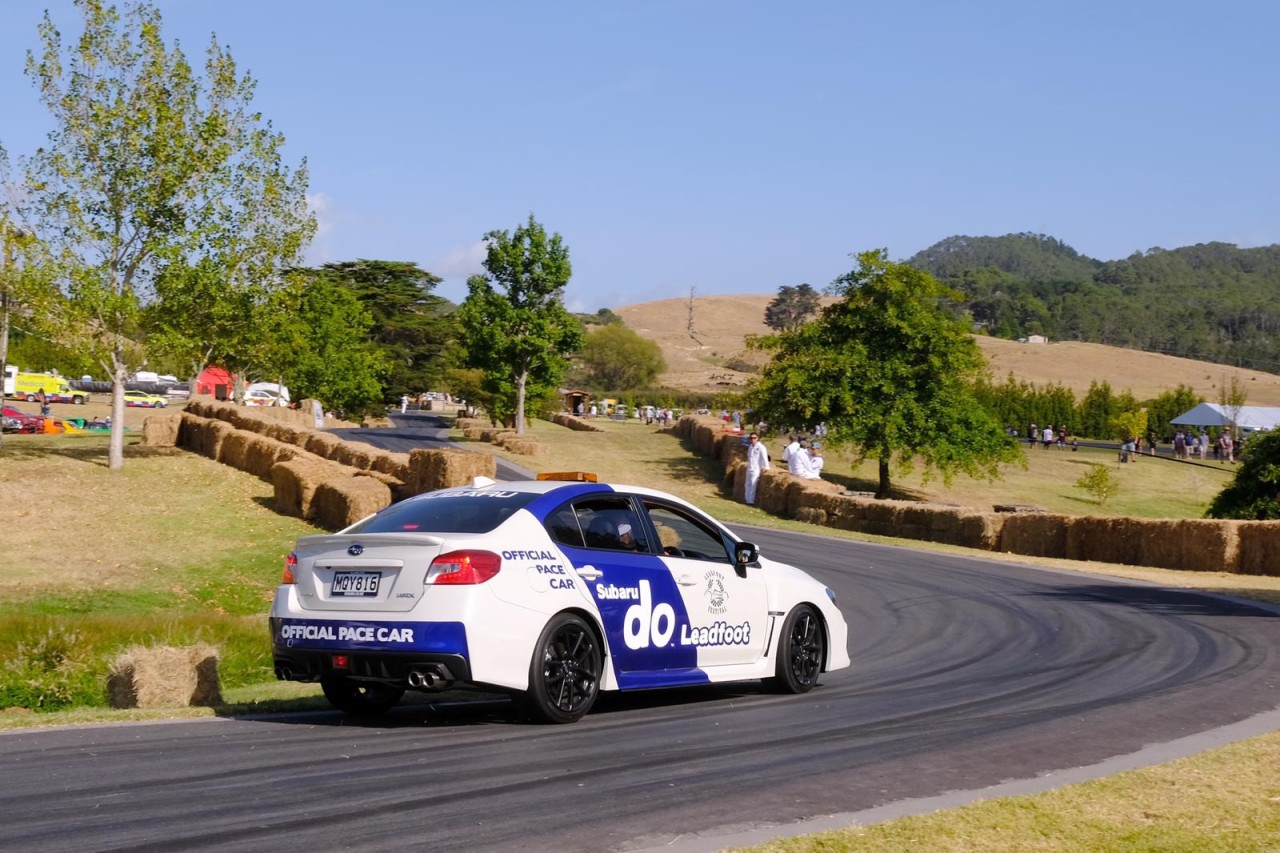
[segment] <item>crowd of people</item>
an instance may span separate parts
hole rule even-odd
[[[805,479],[820,479],[825,462],[820,444],[805,436],[793,433],[781,452],[781,461],[786,464],[789,473]],[[769,453],[760,437],[761,429],[751,433],[748,437],[747,472],[743,499],[749,506],[754,504],[760,478],[764,471],[771,469]]]

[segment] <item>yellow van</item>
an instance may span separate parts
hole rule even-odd
[[[79,405],[87,402],[88,396],[87,392],[73,390],[64,378],[47,374],[40,374],[19,372],[14,376],[12,396],[32,402],[36,401],[42,391],[49,402],[71,402]]]

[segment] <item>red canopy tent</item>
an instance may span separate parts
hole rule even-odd
[[[194,395],[211,395],[220,400],[229,399],[232,395],[235,376],[224,368],[215,366],[209,366],[202,371],[198,377],[194,391]]]

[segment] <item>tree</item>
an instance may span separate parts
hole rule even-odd
[[[61,263],[67,301],[56,319],[61,340],[93,352],[113,382],[113,428],[109,448],[110,468],[123,466],[123,384],[141,357],[132,344],[140,330],[140,309],[159,281],[198,281],[202,287],[201,300],[181,299],[173,288],[155,294],[170,301],[168,343],[194,357],[249,321],[223,308],[223,296],[237,306],[266,304],[271,283],[281,267],[293,263],[315,227],[305,204],[306,164],[291,172],[282,162],[283,137],[250,108],[255,81],[239,74],[230,53],[212,38],[206,53],[204,80],[194,74],[179,46],[165,47],[160,11],[145,2],[128,7],[124,16],[100,0],[75,0],[84,22],[84,35],[66,45],[47,12],[39,30],[42,52],[28,55],[27,70],[57,125],[27,165],[27,183],[39,231]],[[253,329],[238,341],[257,337]],[[207,301],[210,312],[197,310]]]
[[[1104,506],[1110,498],[1120,491],[1120,483],[1108,466],[1096,463],[1089,463],[1089,470],[1076,480],[1075,485],[1095,497],[1100,506]]]
[[[1199,405],[1203,401],[1190,386],[1179,384],[1175,389],[1161,393],[1148,405],[1149,421],[1149,429],[1155,432],[1158,440],[1168,440],[1172,435],[1171,420]]]
[[[1228,420],[1227,428],[1233,437],[1238,434],[1238,424],[1240,413],[1247,401],[1247,391],[1244,385],[1237,376],[1233,375],[1228,379],[1224,376],[1220,378],[1219,387],[1218,402],[1224,415]]]
[[[748,395],[749,404],[770,423],[803,426],[825,423],[830,448],[849,447],[862,459],[876,459],[880,473],[876,497],[889,497],[891,460],[907,471],[917,459],[948,483],[955,472],[992,478],[998,476],[998,464],[1023,459],[1018,443],[1005,434],[992,414],[976,399],[974,383],[986,373],[982,355],[963,323],[940,306],[943,299],[956,297],[930,275],[903,264],[889,262],[885,250],[865,252],[855,256],[859,267],[834,281],[830,291],[842,299],[824,309],[818,319],[793,331],[754,339],[752,343],[774,354]]]
[[[1110,422],[1110,437],[1115,439],[1122,440],[1133,438],[1144,438],[1148,427],[1148,413],[1146,409],[1129,409],[1113,417]]]
[[[382,381],[389,368],[384,352],[370,337],[375,320],[354,293],[327,273],[315,274],[311,271],[300,271],[289,276],[288,287],[272,296],[277,303],[273,313],[282,320],[273,331],[270,352],[272,374],[288,378],[292,399],[313,398],[348,415],[367,414],[380,408],[384,399]]]
[[[780,332],[795,331],[799,326],[813,318],[820,309],[820,296],[807,282],[796,286],[781,286],[777,295],[766,307],[765,318],[766,325]]]
[[[505,231],[489,231],[485,266],[488,276],[472,276],[468,281],[469,294],[458,312],[467,350],[467,366],[483,369],[496,410],[490,413],[505,421],[512,421],[518,434],[524,433],[526,397],[540,398],[555,389],[569,364],[565,356],[579,348],[582,340],[581,326],[566,310],[561,299],[571,274],[568,249],[558,233],[548,237],[544,228],[532,215],[510,235]]]
[[[1253,434],[1244,446],[1241,466],[1237,469],[1233,479],[1212,501],[1206,513],[1206,517],[1223,519],[1280,520],[1280,430]]]
[[[350,290],[374,318],[369,337],[383,349],[389,368],[384,395],[393,399],[433,389],[442,377],[444,369],[443,353],[453,332],[449,314],[452,304],[432,292],[442,279],[410,262],[363,260],[325,264],[323,270],[333,277],[334,282]]]
[[[634,331],[622,325],[607,325],[586,334],[580,356],[588,374],[587,382],[607,390],[635,389],[649,385],[666,367],[659,345],[654,341],[642,337]]]

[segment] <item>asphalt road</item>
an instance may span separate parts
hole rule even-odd
[[[718,849],[735,831],[807,820],[1076,768],[1266,712],[1280,706],[1280,618],[1276,612],[1210,596],[901,548],[754,529],[741,532],[773,555],[787,555],[831,585],[851,626],[853,668],[826,676],[817,690],[805,696],[771,696],[750,685],[608,697],[579,724],[551,727],[513,723],[504,700],[398,707],[387,719],[356,724],[334,713],[0,733],[0,849],[21,851],[341,849],[564,851]]]

